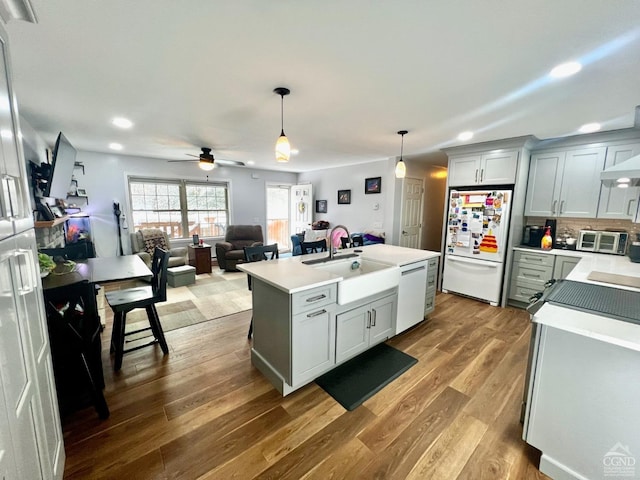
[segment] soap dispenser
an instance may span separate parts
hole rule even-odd
[[[547,225],[545,233],[541,241],[541,248],[544,250],[550,250],[552,249],[553,241],[551,234],[551,227]]]

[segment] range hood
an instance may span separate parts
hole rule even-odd
[[[625,178],[629,179],[628,186],[640,186],[640,155],[636,155],[620,163],[607,168],[602,171],[600,177],[603,184],[607,186],[617,186],[618,184],[617,180],[620,179]]]

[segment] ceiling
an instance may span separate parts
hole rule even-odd
[[[203,146],[213,147],[215,157],[254,163],[256,168],[299,172],[384,159],[400,155],[399,129],[410,130],[404,138],[405,158],[442,163],[440,148],[462,144],[456,137],[461,131],[475,131],[471,143],[532,134],[540,139],[575,134],[582,124],[601,121],[604,130],[633,127],[635,106],[640,104],[640,0],[453,1],[398,0],[394,2],[261,0],[224,1],[176,0],[30,0],[39,22],[10,21],[6,26],[11,42],[14,83],[21,115],[51,145],[60,130],[78,150],[109,152],[109,142],[123,144],[122,154],[168,159],[187,159]],[[292,90],[284,100],[284,130],[298,152],[287,165],[275,163],[274,146],[280,131],[280,98],[272,90],[282,85]],[[567,60],[579,60],[585,65],[579,74],[559,81],[546,77],[552,67]],[[120,130],[109,123],[114,116],[125,116],[135,123],[130,130]]]

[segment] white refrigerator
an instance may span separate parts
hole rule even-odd
[[[507,246],[510,203],[512,199],[512,190],[463,190],[451,189],[449,195],[442,292],[458,293],[485,301],[496,307],[500,301],[504,268],[504,262]]]

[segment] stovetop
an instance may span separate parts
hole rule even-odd
[[[640,325],[640,292],[620,289],[600,285],[564,280],[559,280],[545,291],[541,298],[532,303],[527,309],[530,313],[534,313],[546,302],[556,305],[589,313],[598,314],[607,317]]]

